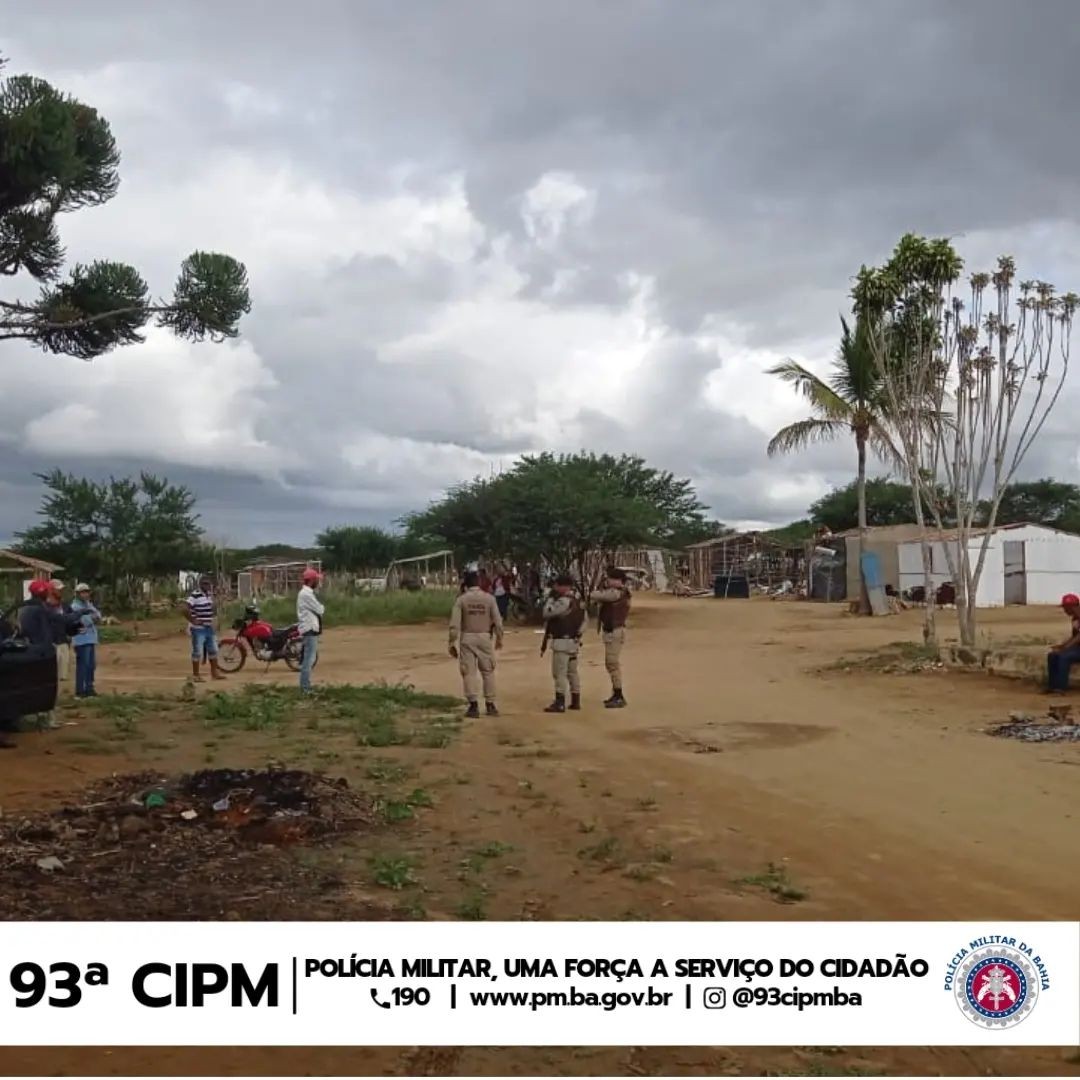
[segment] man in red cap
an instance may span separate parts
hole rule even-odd
[[[1074,594],[1068,594],[1062,597],[1061,608],[1071,621],[1071,635],[1066,641],[1050,650],[1047,657],[1048,692],[1054,694],[1062,694],[1069,689],[1070,669],[1073,664],[1080,663],[1080,597]]]
[[[324,606],[318,599],[314,590],[321,580],[321,576],[317,570],[309,567],[302,573],[302,585],[297,598],[297,623],[302,642],[302,658],[299,682],[301,691],[308,694],[311,690],[311,674],[317,658],[318,640],[322,630],[322,618],[325,612]]]
[[[52,644],[54,640],[53,621],[46,602],[51,592],[50,582],[42,580],[33,580],[29,586],[29,599],[20,606],[18,614],[19,633],[25,640],[36,645]]]

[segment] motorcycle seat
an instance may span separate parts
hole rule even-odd
[[[280,627],[276,627],[272,630],[274,635],[286,635],[294,631],[298,628],[298,624],[291,624],[291,625]]]

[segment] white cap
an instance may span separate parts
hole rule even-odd
[[[49,581],[50,587],[56,591],[61,591],[66,587],[62,580],[54,578]]]
[[[91,591],[90,586],[84,582],[81,582],[76,585],[75,590],[76,593],[87,591],[87,592]]]

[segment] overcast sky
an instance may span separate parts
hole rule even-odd
[[[307,541],[327,523],[388,523],[457,483],[539,448],[633,451],[692,480],[717,517],[730,522],[786,522],[853,472],[854,448],[845,442],[783,461],[765,458],[768,436],[805,410],[763,370],[789,355],[826,371],[855,270],[883,258],[904,230],[951,235],[971,266],[1013,252],[1022,273],[1080,291],[1080,146],[1075,137],[1080,21],[1074,0],[912,0],[525,2],[202,0],[153,7],[117,0],[0,1],[0,54],[98,108],[110,121],[123,154],[121,191],[109,205],[65,217],[61,227],[72,261],[103,257],[135,262],[157,293],[168,293],[181,258],[195,248],[227,251],[248,264],[254,307],[236,343],[190,346],[160,334],[88,364],[0,342],[0,538],[32,522],[39,495],[32,473],[56,465],[89,475],[149,468],[195,489],[210,537],[228,542]],[[1069,391],[1026,471],[1076,481],[1080,393]]]

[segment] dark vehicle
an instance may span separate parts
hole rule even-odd
[[[261,618],[258,607],[252,604],[246,607],[242,616],[233,623],[232,628],[237,634],[232,637],[224,638],[219,642],[218,663],[221,670],[226,673],[236,673],[244,667],[249,651],[259,661],[268,664],[282,659],[292,671],[300,671],[302,656],[302,643],[297,624],[276,628]]]
[[[6,613],[0,613],[0,727],[9,726],[21,717],[50,712],[55,708],[58,692],[56,647],[50,643],[32,644],[17,633],[16,608]]]

